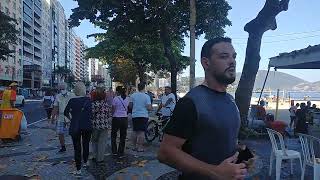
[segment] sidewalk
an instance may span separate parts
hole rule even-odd
[[[19,142],[6,144],[0,144],[0,179],[2,179],[4,175],[16,175],[31,178],[41,177],[39,179],[76,179],[72,173],[75,169],[73,154],[73,148],[71,139],[69,135],[66,136],[66,144],[67,152],[58,155],[59,143],[52,125],[50,127],[46,121],[43,121],[28,127],[28,132],[22,135],[23,140]],[[105,155],[105,164],[98,166],[91,162],[89,168],[83,170],[83,179],[130,179],[139,176],[141,180],[147,178],[155,179],[160,176],[174,170],[160,163],[156,160],[156,152],[160,143],[155,143],[146,147],[146,152],[140,153],[131,150],[132,148],[130,142],[127,141],[126,157],[120,160],[111,156],[110,147],[110,139],[108,139],[107,153]],[[128,138],[131,134],[131,131],[128,131]]]
[[[73,148],[69,134],[66,137],[67,152],[62,154],[57,153],[59,144],[53,127],[49,127],[46,121],[42,121],[29,127],[28,133],[22,135],[23,140],[16,143],[4,144],[0,144],[0,179],[3,179],[3,175],[15,175],[27,177],[26,179],[46,179],[51,180],[62,179],[76,179],[71,172],[75,170],[73,158]],[[110,151],[110,141],[108,138],[108,151],[105,155],[105,164],[97,166],[90,161],[90,166],[83,170],[83,175],[82,179],[132,180],[172,180],[177,178],[178,174],[174,169],[160,163],[156,160],[156,155],[159,145],[157,139],[151,144],[146,147],[146,152],[140,153],[130,150],[133,148],[128,140],[127,142],[126,157],[120,160],[111,156]],[[260,139],[256,140],[252,140],[242,141],[255,151],[263,165],[260,169],[260,179],[275,179],[275,168],[272,177],[268,177],[269,161],[271,146],[268,139]],[[284,161],[281,173],[281,179],[291,180],[300,179],[300,169],[297,162],[294,162],[294,175],[290,175],[290,164]],[[301,151],[298,139],[288,139],[287,144],[288,148]],[[312,179],[313,171],[310,167],[307,167],[305,179]],[[131,130],[128,130],[128,138],[132,134]]]

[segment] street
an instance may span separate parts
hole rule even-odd
[[[43,119],[46,118],[46,113],[41,104],[41,100],[26,100],[25,106],[23,107],[19,107],[17,108],[23,111],[28,123],[29,124],[30,124]]]
[[[40,121],[46,119],[46,114],[41,105],[41,100],[28,100],[24,107],[18,108],[23,111],[29,124],[27,132],[22,134],[22,140],[18,142],[6,143],[0,142],[0,179],[6,179],[7,176],[14,177],[12,176],[28,179],[75,179],[72,172],[75,170],[73,148],[72,142],[70,136],[66,134],[66,144],[67,152],[61,154],[56,152],[59,150],[59,143],[54,129],[54,125],[50,125],[45,121]],[[134,179],[141,180],[145,179],[170,180],[176,179],[179,173],[173,169],[161,163],[157,160],[156,156],[160,143],[156,140],[152,143],[145,143],[146,152],[137,152],[133,150],[133,146],[130,140],[133,129],[129,128],[126,142],[125,159],[114,158],[111,154],[110,135],[106,140],[108,145],[104,163],[98,165],[90,160],[90,167],[84,168],[83,175],[83,179]],[[268,171],[270,152],[271,146],[268,139],[253,139],[241,142],[254,149],[258,157],[258,163],[250,174],[259,176],[262,179],[271,179],[267,176]],[[290,176],[290,166],[285,162],[282,171],[282,179],[299,179],[300,175],[299,167],[297,163],[294,164],[294,169],[299,172]],[[287,139],[287,145],[290,149],[299,150],[300,144],[298,139]],[[312,173],[312,168],[307,168],[305,179],[311,179]],[[275,172],[271,178],[275,179]]]

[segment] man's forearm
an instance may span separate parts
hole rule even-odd
[[[159,161],[179,170],[183,172],[194,173],[200,174],[207,177],[218,177],[215,172],[215,168],[216,166],[208,164],[199,160],[184,152],[180,149],[172,147],[167,147],[160,149],[158,156]]]

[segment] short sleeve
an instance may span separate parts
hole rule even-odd
[[[185,139],[189,139],[192,135],[194,131],[195,123],[197,119],[197,115],[196,108],[192,100],[189,98],[184,97],[180,99],[174,109],[173,114],[169,122],[164,130],[165,133],[174,136],[179,137]]]
[[[147,94],[146,97],[146,103],[147,105],[151,105],[151,101],[149,96]]]
[[[176,98],[174,94],[171,93],[170,96],[171,99],[172,97],[174,104],[176,102]]]

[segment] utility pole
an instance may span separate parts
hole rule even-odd
[[[196,15],[196,1],[194,0],[190,0],[190,75],[189,79],[190,83],[189,86],[191,90],[195,85],[195,33]]]

